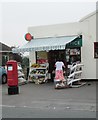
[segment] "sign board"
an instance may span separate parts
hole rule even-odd
[[[82,38],[76,38],[76,39],[66,45],[67,48],[80,47],[82,46]]]
[[[13,69],[13,67],[12,66],[8,66],[8,71],[12,71]]]

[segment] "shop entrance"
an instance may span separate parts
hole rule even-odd
[[[55,65],[57,59],[60,58],[64,63],[66,66],[66,59],[65,54],[65,50],[52,50],[48,52],[48,56],[49,68],[49,72],[51,75],[51,79],[53,79],[53,75],[52,77],[53,73],[52,75],[53,70],[55,70],[54,64]]]
[[[67,48],[64,50],[52,50],[48,52],[48,56],[49,68],[49,73],[51,74],[51,78],[53,81],[54,75],[52,72],[55,70],[54,64],[55,65],[57,59],[60,58],[64,64],[65,66],[65,70],[69,70],[67,69],[68,67],[68,65],[70,65],[75,62],[80,61],[81,63],[81,48],[79,47],[74,47],[76,48],[73,47],[71,48]]]

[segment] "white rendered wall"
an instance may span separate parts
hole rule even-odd
[[[76,34],[80,32],[79,27],[79,23],[64,23],[66,24],[61,24],[49,25],[34,27],[30,27],[28,28],[28,32],[30,32],[34,37],[35,38],[51,37],[63,36],[78,35]]]
[[[36,63],[36,56],[34,51],[33,51],[29,53],[29,55],[30,65],[29,63],[30,67],[33,63]]]
[[[94,59],[94,42],[96,42],[96,16],[95,14],[90,17],[82,21],[81,22],[81,29],[83,37],[83,45],[82,49],[81,53],[82,51],[81,55],[82,61],[84,65],[83,73],[82,76],[83,74],[82,78],[91,79],[96,79],[96,59]]]

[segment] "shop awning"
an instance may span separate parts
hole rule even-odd
[[[27,43],[23,46],[18,48],[14,48],[12,51],[15,53],[21,52],[25,52],[38,51],[45,51],[54,50],[58,50],[65,49],[66,45],[67,44],[71,42],[77,38],[79,36],[63,36],[59,37],[55,37],[43,38],[39,38],[33,39],[29,42]]]

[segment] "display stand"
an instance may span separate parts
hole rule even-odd
[[[70,73],[67,79],[67,85],[70,87],[79,87],[85,85],[86,83],[79,82],[81,81],[81,77],[83,64],[79,64],[75,63],[77,64],[73,65],[72,66],[70,69]]]
[[[21,85],[28,83],[27,82],[25,78],[25,76],[23,72],[22,67],[18,67],[18,84]]]
[[[39,84],[47,82],[48,78],[48,65],[42,64],[40,64],[40,67],[31,67],[30,69],[29,78],[29,82],[34,82],[35,84]]]

